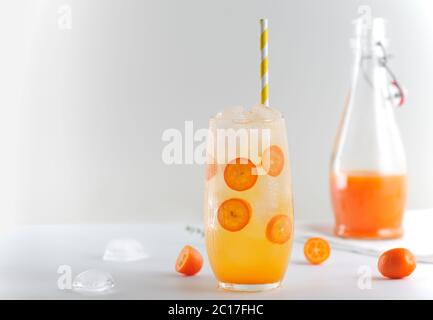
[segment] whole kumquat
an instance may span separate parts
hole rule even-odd
[[[415,270],[416,266],[416,259],[413,253],[408,250],[404,248],[395,248],[385,252],[379,257],[378,264],[378,268],[381,274],[387,278],[396,279],[400,279],[408,276]]]

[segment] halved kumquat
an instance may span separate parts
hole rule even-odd
[[[176,271],[183,274],[187,276],[191,276],[197,273],[201,270],[203,263],[203,259],[199,251],[188,245],[183,248],[178,257],[176,263]]]
[[[275,177],[279,175],[282,171],[284,167],[285,159],[284,154],[280,147],[279,147],[275,145],[272,145],[266,149],[265,150],[262,155],[262,166],[266,173],[271,176]]]
[[[232,198],[225,201],[221,204],[218,210],[218,220],[221,226],[228,231],[234,232],[238,231],[242,229],[249,223],[252,213],[252,209],[250,205],[247,201],[240,199],[236,198]]]
[[[274,243],[279,244],[283,244],[287,242],[290,238],[292,234],[292,224],[288,216],[284,215],[277,215],[272,217],[270,221],[268,222],[266,230],[266,236],[268,240]]]
[[[307,260],[312,264],[320,264],[327,260],[330,254],[331,249],[330,248],[329,244],[325,239],[319,238],[312,238],[308,239],[304,246],[304,254]]]
[[[257,180],[257,169],[255,165],[249,159],[243,158],[236,158],[226,165],[224,172],[224,179],[227,185],[232,189],[236,191],[244,191],[249,189],[253,187]]]

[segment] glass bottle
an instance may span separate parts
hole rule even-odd
[[[339,236],[346,237],[375,239],[400,237],[402,233],[402,222],[406,200],[406,177],[407,173],[405,152],[395,118],[393,109],[395,105],[403,103],[403,94],[401,88],[387,65],[385,29],[383,19],[376,18],[369,24],[360,20],[355,24],[356,38],[354,42],[355,52],[355,59],[351,89],[348,95],[332,156],[330,172],[330,185],[332,201],[335,217],[335,233]]]

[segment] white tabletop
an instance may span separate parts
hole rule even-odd
[[[22,226],[0,236],[0,298],[5,299],[335,299],[433,299],[433,264],[418,264],[417,269],[409,278],[401,280],[388,280],[381,277],[377,270],[377,258],[334,250],[326,263],[320,266],[313,266],[306,263],[303,256],[301,244],[295,243],[292,258],[282,288],[260,293],[236,293],[223,291],[218,288],[206,258],[203,270],[197,276],[185,278],[174,272],[175,259],[184,244],[191,244],[197,248],[205,255],[204,242],[200,235],[188,233],[185,229],[186,225],[173,225],[149,224],[147,225],[64,225],[42,226]],[[60,290],[57,283],[60,276],[57,272],[60,265],[70,266],[73,276],[87,269],[99,269],[111,273],[117,283],[114,292],[101,296],[84,296],[69,290]],[[110,240],[119,237],[129,237],[139,240],[150,253],[150,258],[141,261],[126,263],[106,262],[101,259],[106,245]],[[368,285],[368,275],[371,270],[371,289]]]

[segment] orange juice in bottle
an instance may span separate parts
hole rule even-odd
[[[335,229],[337,236],[375,239],[400,237],[403,232],[402,223],[406,200],[406,165],[405,152],[392,108],[397,104],[402,104],[403,98],[401,88],[387,65],[386,43],[384,23],[381,18],[366,22],[361,20],[356,24],[355,55],[355,63],[351,90],[350,90],[333,152],[330,173],[330,189],[336,224]]]
[[[402,174],[385,174],[374,172],[348,172],[344,173],[337,173],[331,176],[331,192],[337,228],[336,233],[345,236],[367,238],[394,238],[402,235],[402,221],[405,207],[406,193],[406,175]]]

